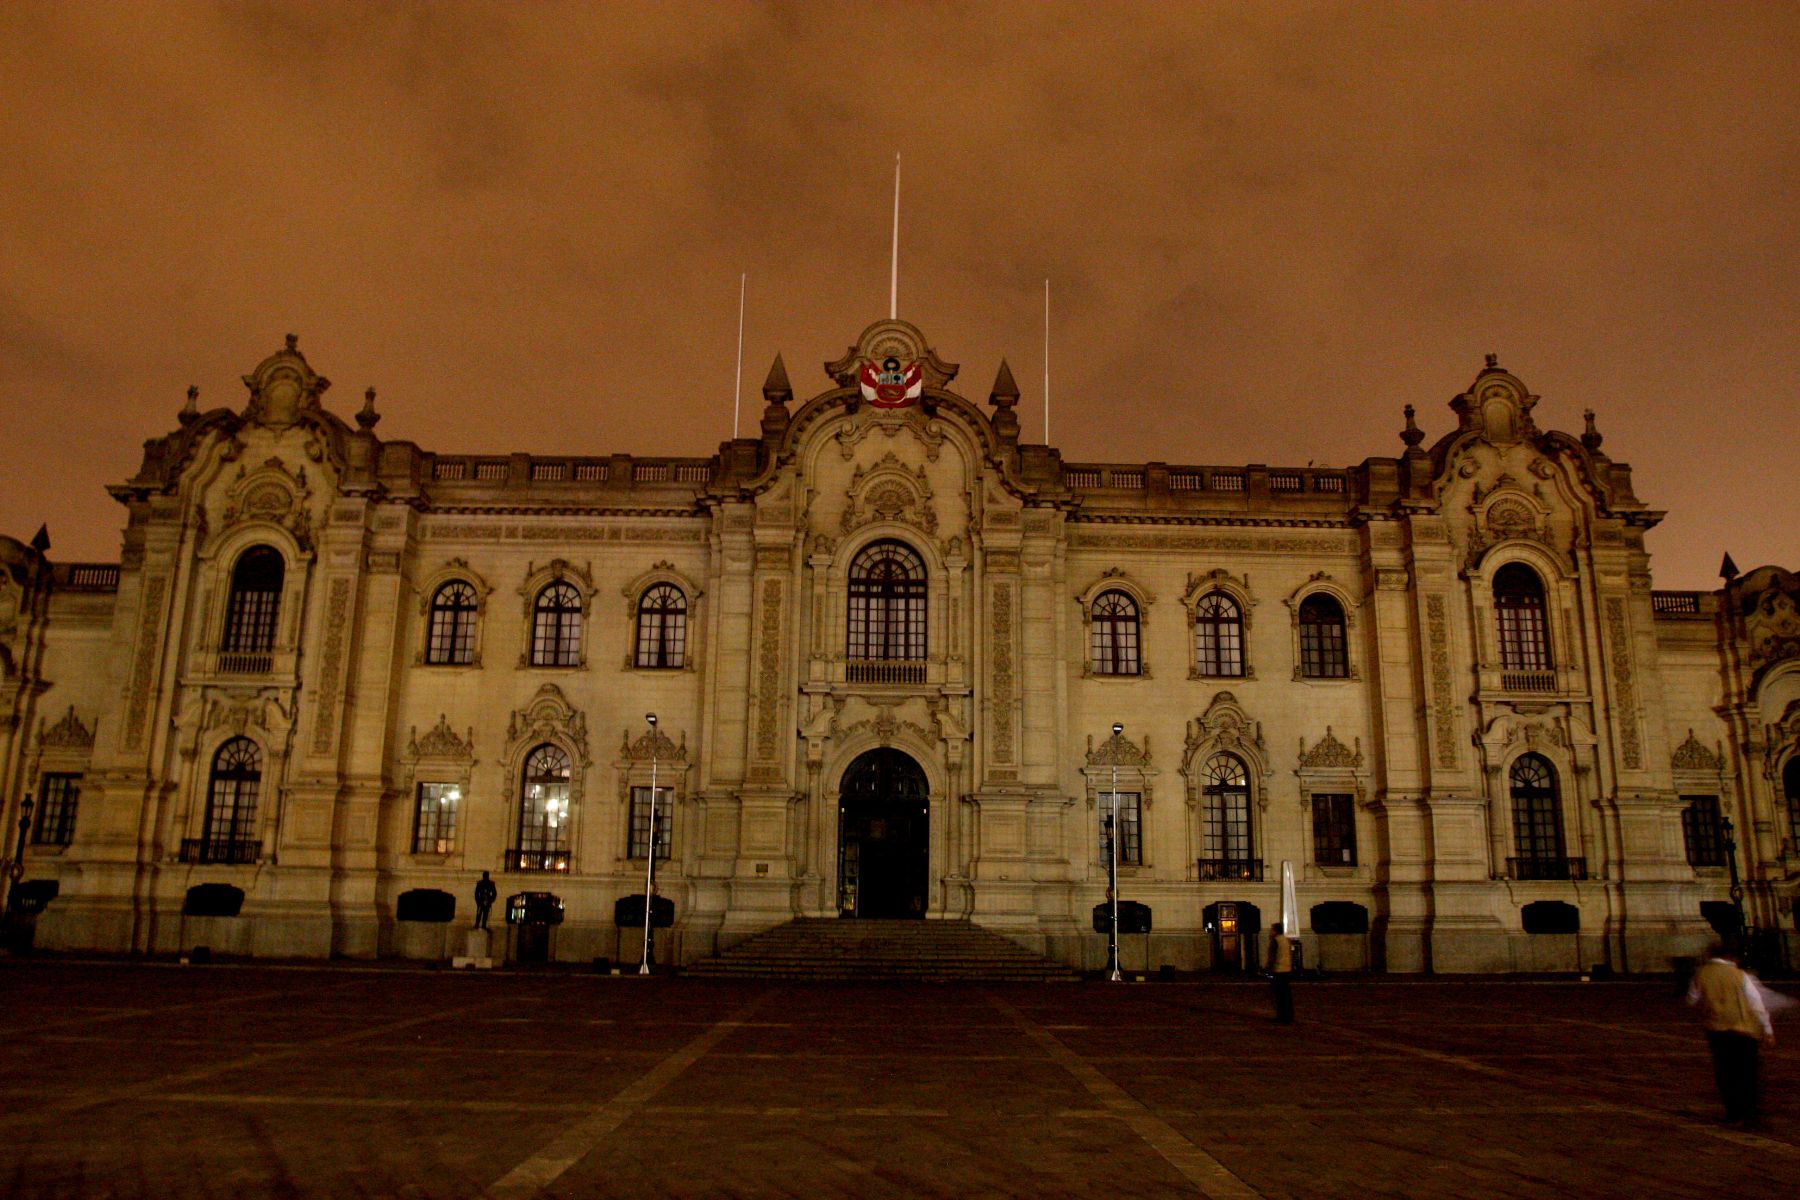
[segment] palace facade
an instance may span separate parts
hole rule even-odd
[[[1588,417],[1580,435],[1540,429],[1535,394],[1492,359],[1448,406],[1455,425],[1429,446],[1407,407],[1399,454],[1335,468],[1078,463],[1019,439],[1018,391],[1005,364],[981,405],[911,324],[890,319],[868,327],[809,399],[796,396],[777,357],[757,437],[730,440],[708,459],[440,454],[377,436],[374,398],[342,420],[293,338],[252,371],[243,410],[186,408],[115,495],[127,512],[119,564],[68,564],[0,538],[0,798],[10,831],[31,801],[22,877],[40,899],[37,946],[105,951],[441,957],[460,952],[475,880],[491,871],[502,897],[551,892],[562,906],[552,956],[635,960],[638,931],[615,926],[615,904],[643,891],[651,846],[675,919],[662,951],[687,962],[798,915],[972,920],[1068,963],[1096,967],[1106,951],[1092,920],[1116,849],[1122,897],[1150,906],[1153,932],[1126,940],[1127,965],[1219,966],[1240,954],[1230,935],[1274,923],[1290,863],[1311,965],[1403,971],[1664,970],[1732,917],[1735,879],[1748,921],[1793,951],[1800,829],[1800,579],[1766,566],[1708,593],[1653,591],[1643,536],[1657,523]]]

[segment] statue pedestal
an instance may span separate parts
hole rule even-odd
[[[491,953],[491,935],[489,930],[476,928],[465,931],[464,954],[453,957],[452,963],[453,969],[490,969],[495,965]]]

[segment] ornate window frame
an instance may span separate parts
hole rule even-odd
[[[1220,567],[1205,573],[1190,573],[1181,602],[1186,615],[1189,633],[1187,651],[1190,666],[1188,677],[1194,680],[1254,679],[1256,675],[1250,652],[1250,633],[1253,609],[1258,602],[1252,594],[1246,577],[1239,578]],[[1243,671],[1237,675],[1219,675],[1201,672],[1197,644],[1200,603],[1214,593],[1224,594],[1237,605],[1239,611],[1240,649]]]
[[[1681,814],[1687,810],[1686,796],[1709,795],[1715,797],[1721,818],[1730,817],[1733,795],[1728,789],[1727,761],[1721,739],[1710,749],[1698,740],[1694,729],[1689,727],[1686,739],[1671,753],[1671,779],[1677,799],[1676,806]],[[1710,879],[1724,877],[1727,873],[1726,866],[1693,866],[1697,878]],[[1685,817],[1682,817],[1682,860],[1688,862]]]
[[[446,670],[451,671],[476,669],[482,666],[483,638],[487,623],[489,599],[493,592],[492,585],[463,558],[457,557],[448,560],[422,579],[418,587],[418,609],[421,620],[421,638],[412,662],[416,666],[430,666],[433,671]],[[438,593],[446,584],[462,581],[474,590],[476,598],[471,656],[468,663],[427,663],[430,644],[432,607]]]
[[[282,556],[284,568],[268,671],[251,674],[291,678],[298,669],[298,646],[306,613],[305,598],[315,556],[310,544],[298,541],[286,526],[271,520],[244,520],[207,542],[197,555],[197,592],[203,599],[198,633],[188,655],[194,676],[209,679],[223,674],[224,635],[229,613],[234,571],[241,556],[257,546],[267,546]]]
[[[476,761],[473,750],[473,728],[468,728],[466,737],[459,736],[448,724],[447,715],[441,713],[438,722],[421,737],[416,725],[412,727],[407,747],[402,757],[404,794],[407,798],[404,815],[405,826],[399,843],[406,847],[406,855],[415,863],[460,866],[465,859],[472,774]],[[414,841],[418,788],[422,784],[454,784],[460,792],[456,835],[453,849],[446,853],[416,851]]]
[[[1121,858],[1119,869],[1122,876],[1151,871],[1155,865],[1151,815],[1154,810],[1156,769],[1152,763],[1149,734],[1145,735],[1141,745],[1133,742],[1122,732],[1110,735],[1096,748],[1093,734],[1089,735],[1085,763],[1082,769],[1088,814],[1087,828],[1083,835],[1089,848],[1087,858],[1090,865],[1104,871],[1107,865],[1100,848],[1099,823],[1102,813],[1101,807],[1113,790],[1113,773],[1116,765],[1119,793],[1136,793],[1139,798],[1139,862],[1129,865]]]
[[[1288,609],[1294,681],[1318,685],[1339,685],[1358,682],[1362,679],[1358,612],[1362,602],[1328,572],[1322,570],[1314,573],[1283,600]],[[1338,602],[1344,619],[1345,664],[1346,672],[1342,677],[1304,675],[1300,627],[1300,608],[1311,595],[1326,593]]]
[[[623,607],[628,638],[623,659],[623,669],[658,674],[680,672],[693,674],[700,649],[700,606],[704,592],[695,581],[666,560],[659,560],[650,567],[619,589],[626,602]],[[658,584],[667,584],[681,590],[687,605],[685,616],[685,646],[682,665],[678,667],[642,667],[637,664],[637,651],[639,608],[645,594]]]
[[[1274,767],[1264,742],[1260,721],[1253,720],[1232,691],[1217,692],[1204,713],[1188,722],[1181,766],[1187,810],[1188,853],[1185,877],[1190,881],[1200,880],[1199,863],[1204,845],[1204,796],[1206,763],[1217,753],[1231,754],[1244,764],[1248,788],[1252,855],[1260,854],[1265,847],[1267,834],[1265,815],[1270,803]]]
[[[506,822],[504,826],[505,852],[510,858],[519,829],[520,811],[524,799],[520,786],[527,756],[540,745],[553,744],[567,753],[571,766],[569,799],[570,823],[568,840],[570,860],[567,874],[573,875],[581,868],[583,853],[585,781],[590,762],[585,714],[572,705],[559,687],[546,681],[525,706],[511,714],[500,763],[503,771],[502,801]]]
[[[1553,694],[1565,694],[1576,677],[1580,650],[1570,612],[1577,601],[1575,596],[1576,578],[1559,557],[1537,541],[1511,538],[1487,547],[1462,574],[1468,583],[1477,667],[1483,691],[1502,693],[1542,693],[1547,690],[1525,677],[1549,674],[1552,678]],[[1547,671],[1526,671],[1502,667],[1498,609],[1494,597],[1494,577],[1502,568],[1515,563],[1533,570],[1543,588],[1545,633],[1551,664]]]
[[[617,803],[612,831],[608,835],[613,851],[612,858],[617,864],[641,870],[647,866],[645,858],[631,855],[632,789],[652,785],[652,744],[655,748],[655,786],[670,795],[668,856],[666,860],[672,866],[685,861],[684,831],[692,822],[685,819],[689,794],[689,775],[694,766],[690,763],[685,730],[677,742],[659,727],[644,730],[634,739],[630,729],[625,729],[613,766],[617,779]]]
[[[53,725],[47,724],[47,717],[40,717],[38,730],[34,739],[24,781],[25,793],[36,796],[39,808],[30,834],[33,855],[61,855],[74,841],[74,830],[69,843],[36,841],[46,811],[40,787],[42,779],[48,775],[73,775],[78,777],[74,822],[80,822],[82,784],[86,779],[99,719],[92,725],[83,724],[72,703],[64,715]]]
[[[1335,737],[1332,725],[1326,724],[1324,736],[1308,747],[1305,737],[1301,735],[1295,773],[1299,783],[1302,842],[1306,854],[1304,874],[1307,879],[1361,879],[1373,877],[1367,851],[1371,831],[1365,814],[1369,804],[1369,772],[1366,768],[1359,736],[1353,738],[1353,746],[1346,746]],[[1352,797],[1353,834],[1356,848],[1356,862],[1350,865],[1320,864],[1316,859],[1313,820],[1313,798],[1315,794],[1346,794]]]
[[[539,567],[530,567],[519,592],[522,599],[523,643],[519,660],[519,669],[531,671],[572,671],[585,669],[589,660],[588,647],[597,592],[589,568],[575,565],[561,558],[556,558]],[[574,664],[539,664],[532,661],[537,603],[542,591],[556,583],[567,583],[576,590],[581,601],[581,620]]]
[[[1082,678],[1115,681],[1133,681],[1153,678],[1153,674],[1148,647],[1148,632],[1151,622],[1151,608],[1156,600],[1155,594],[1143,583],[1120,568],[1107,568],[1073,598],[1079,607],[1083,634],[1081,645]],[[1093,622],[1093,606],[1100,596],[1110,591],[1119,591],[1130,597],[1137,607],[1139,671],[1135,674],[1117,674],[1096,672],[1093,668],[1091,645]]]

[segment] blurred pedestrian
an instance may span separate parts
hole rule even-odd
[[[1270,951],[1270,974],[1276,1022],[1282,1024],[1294,1024],[1294,1012],[1291,985],[1294,958],[1292,940],[1286,936],[1282,928],[1278,925],[1272,932]]]
[[[1774,1044],[1772,1022],[1756,979],[1740,967],[1735,946],[1716,942],[1705,961],[1696,968],[1686,997],[1698,1009],[1714,1064],[1715,1077],[1729,1124],[1751,1129],[1760,1125],[1759,1085],[1759,1049]]]
[[[489,871],[483,870],[481,879],[477,882],[474,894],[476,909],[474,929],[487,930],[490,910],[497,896],[497,887],[490,877]]]

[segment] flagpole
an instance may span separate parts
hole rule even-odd
[[[739,421],[741,402],[742,357],[745,305],[745,295],[747,283],[747,272],[740,275],[740,306],[738,328],[736,376],[734,387],[734,403],[733,440],[739,437]]]
[[[1046,278],[1045,283],[1044,312],[1044,379],[1043,383],[1044,425],[1044,441],[1047,446],[1050,442],[1050,282]]]
[[[890,319],[897,319],[897,272],[900,196],[900,155],[897,151],[895,159],[895,170],[892,237],[890,287]]]

